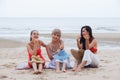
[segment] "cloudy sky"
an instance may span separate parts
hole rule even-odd
[[[0,0],[0,17],[120,17],[120,0]]]

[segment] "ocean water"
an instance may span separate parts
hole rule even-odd
[[[80,33],[80,30],[82,26],[87,25],[91,26],[93,30],[93,33],[120,33],[120,18],[0,18],[0,36],[16,36],[14,35],[21,36],[26,36],[30,34],[30,31],[35,29],[39,31],[41,33],[51,33],[51,31],[55,28],[60,28],[63,34],[64,33]]]
[[[80,33],[80,30],[82,26],[87,25],[91,26],[93,33],[120,33],[120,18],[0,18],[0,37],[5,38],[13,39],[22,41],[27,42],[29,41],[30,31],[33,30],[38,30],[40,34],[42,33],[46,33],[51,34],[51,32],[54,28],[58,28],[61,29],[62,33]],[[120,46],[120,42],[110,42],[112,43],[102,41],[100,42],[99,43],[99,49],[120,49],[119,44]],[[67,48],[77,48],[77,46],[73,44],[76,44],[76,40],[74,39],[64,39],[65,45],[67,45]],[[51,39],[51,38],[44,37],[40,37],[40,39],[44,41],[45,43],[49,43]],[[69,45],[65,43],[70,43]]]

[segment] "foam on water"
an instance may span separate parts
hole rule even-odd
[[[35,29],[40,31],[40,33],[51,33],[51,31],[55,28],[60,28],[62,31],[62,33],[79,33],[82,26],[86,25],[90,25],[95,33],[120,33],[120,18],[0,18],[0,34],[3,35],[3,34],[6,35],[11,34],[11,35],[15,34],[13,35],[19,35],[17,34],[21,35],[25,34],[25,35],[30,33],[31,30]]]
[[[20,38],[24,38],[21,40],[24,40],[25,38],[26,43],[29,39],[30,31],[35,29],[39,31],[42,35],[42,33],[46,33],[51,34],[51,32],[54,28],[58,28],[61,29],[62,33],[80,33],[80,30],[82,26],[87,25],[91,26],[93,30],[93,33],[120,33],[120,18],[0,18],[0,37],[12,39],[11,38],[15,39],[14,38],[19,40]],[[103,49],[108,48],[109,48],[113,49],[113,45],[111,45],[107,44],[107,46],[104,45],[100,45],[100,49],[105,48]],[[46,41],[46,42],[50,40],[51,39],[47,38],[41,37],[42,40]],[[71,43],[75,41],[71,39],[67,40],[65,39],[66,43],[68,41]],[[119,46],[114,46],[114,49],[119,48]],[[69,45],[74,48],[75,47],[77,46],[73,46],[73,44]]]

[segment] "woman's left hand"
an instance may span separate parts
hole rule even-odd
[[[62,46],[61,45],[59,49],[61,50],[65,47]]]
[[[87,40],[89,40],[89,35],[85,35],[84,38]]]

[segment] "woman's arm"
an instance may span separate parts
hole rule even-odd
[[[93,48],[91,47],[97,48],[97,42],[94,38],[90,44],[89,40],[89,36],[87,34],[85,38],[86,42],[86,49],[88,49]]]
[[[46,51],[49,58],[51,61],[53,59],[53,55],[51,53],[50,55],[49,45],[47,45],[42,41],[38,42],[40,43],[40,45],[46,48]]]
[[[93,39],[91,43],[89,44],[89,48],[92,48],[93,47],[97,49],[97,43],[96,39]]]
[[[31,43],[31,42],[27,44],[27,48],[29,52],[33,55],[36,55],[37,50],[39,47],[39,40],[37,39],[33,39],[33,43]]]
[[[37,45],[35,45],[34,44],[33,49],[31,47],[29,43],[27,45],[27,49],[32,55],[36,55],[36,53],[37,47],[36,49]]]
[[[44,41],[39,40],[39,44],[44,47],[48,46],[43,42]]]
[[[77,45],[78,49],[82,49],[82,44],[80,44],[80,38],[81,38],[79,34],[76,39],[77,43]]]
[[[53,59],[53,55],[51,53],[50,55],[49,45],[47,45],[42,41],[40,41],[42,46],[46,48],[46,51],[49,58],[51,61]]]
[[[53,56],[50,52],[50,44],[48,44],[46,48],[47,54],[50,60],[54,59],[53,58]]]
[[[64,43],[61,39],[60,50],[64,49]]]

